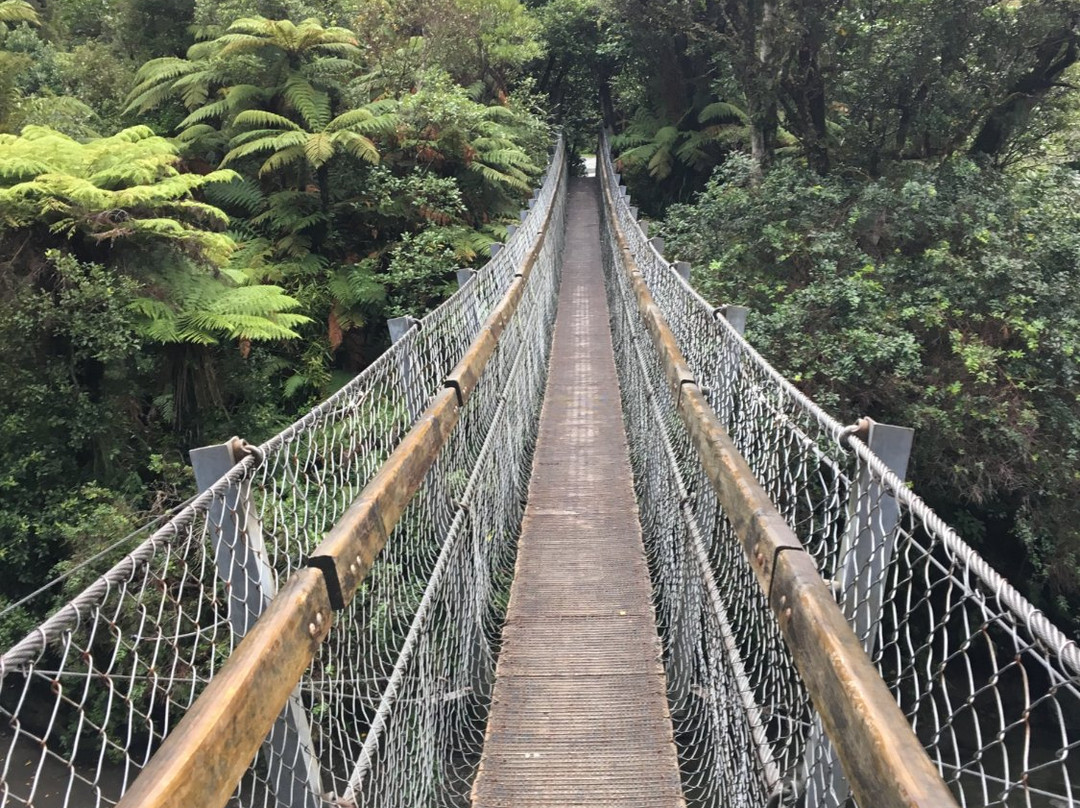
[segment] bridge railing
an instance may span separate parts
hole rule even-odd
[[[619,230],[656,307],[669,326],[693,380],[731,440],[816,565],[862,645],[959,803],[970,806],[1001,805],[1062,806],[1080,798],[1080,655],[1078,649],[924,504],[867,446],[865,426],[844,427],[794,387],[748,344],[720,309],[701,298],[640,225],[605,147],[599,162],[610,188]],[[654,570],[675,592],[661,621],[667,634],[674,715],[695,713],[697,748],[687,750],[686,772],[704,793],[720,787],[722,766],[730,766],[731,722],[712,714],[703,694],[724,691],[703,655],[738,662],[730,667],[727,698],[746,704],[751,722],[739,730],[769,763],[752,766],[765,791],[799,796],[807,805],[841,805],[849,791],[832,747],[821,738],[820,718],[806,704],[767,608],[731,531],[709,495],[710,482],[676,417],[664,413],[671,464],[652,434],[639,435],[646,490],[667,485],[683,506],[668,514],[660,494],[648,514],[657,535],[681,536],[691,549],[698,540],[722,598],[713,613],[696,612],[711,596],[707,582],[686,590],[682,583],[696,564],[692,552],[654,547]],[[655,366],[631,387],[664,382],[649,345],[639,348]],[[661,470],[674,463],[678,479]],[[757,804],[755,800],[733,799],[732,804]]]
[[[124,805],[234,805],[349,805],[385,785],[385,761],[400,763],[401,804],[437,803],[465,781],[472,746],[480,740],[502,588],[507,590],[522,496],[517,488],[529,455],[554,310],[565,195],[564,147],[560,139],[530,211],[494,258],[454,295],[414,325],[364,372],[297,422],[260,446],[237,445],[238,463],[201,495],[0,658],[0,709],[10,729],[0,731],[0,805],[111,805],[127,792]],[[442,782],[435,783],[435,756],[444,761]]]

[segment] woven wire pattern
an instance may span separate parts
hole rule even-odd
[[[564,148],[560,139],[529,214],[489,264],[346,386],[250,454],[66,605],[0,656],[0,711],[8,726],[0,731],[0,805],[95,806],[115,804],[291,573],[298,569],[408,431],[502,297],[534,244],[544,242],[525,295],[455,432],[359,593],[296,691],[230,805],[344,805],[377,777],[351,774],[360,767],[362,741],[380,706],[419,732],[427,709],[443,718],[434,744],[469,733],[485,711],[482,682],[491,666],[491,639],[514,550],[510,538],[520,518],[520,487],[536,421],[554,307],[565,195]],[[424,761],[375,754],[380,778],[387,765],[413,765],[408,782],[433,778],[416,770]],[[402,648],[404,669],[395,681],[395,660]],[[454,684],[432,697],[433,682]],[[384,729],[383,739],[399,739],[403,732]]]
[[[715,308],[697,294],[649,240],[622,190],[605,142],[598,166],[610,179],[620,231],[711,405],[765,490],[814,558],[859,638],[961,805],[1064,807],[1080,801],[1080,649],[1015,590],[898,478],[852,431],[830,417],[768,364]],[[699,666],[678,649],[711,647],[739,648],[725,677],[743,682],[742,699],[763,724],[773,768],[735,754],[746,732],[741,725],[708,736],[705,723],[683,733],[688,801],[704,806],[720,786],[698,770],[707,762],[716,781],[732,780],[732,772],[756,771],[776,804],[840,805],[850,797],[843,775],[795,676],[787,677],[790,664],[763,601],[674,412],[627,288],[619,286],[622,270],[611,272],[613,301],[622,298],[626,314],[621,324],[612,305],[617,344],[635,340],[651,376],[624,383],[628,427],[641,433],[634,449],[658,470],[639,475],[639,493],[654,524],[646,527],[654,556],[690,557],[703,542],[722,600],[711,600],[709,575],[686,572],[687,562],[654,562],[660,612],[683,612],[683,622],[666,624],[673,715],[693,687]],[[647,383],[656,406],[651,414],[634,401],[633,385]],[[702,682],[707,698],[733,700],[724,688]],[[731,805],[762,805],[757,795],[731,797]],[[632,356],[624,358],[619,371],[634,379]],[[684,589],[668,604],[664,591]],[[698,641],[698,625],[713,624]],[[694,617],[693,607],[715,612]]]

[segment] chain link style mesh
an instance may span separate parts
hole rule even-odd
[[[115,804],[290,574],[301,565],[411,427],[503,296],[533,245],[544,242],[524,297],[451,438],[347,612],[342,614],[242,782],[231,805],[460,805],[482,737],[499,621],[512,570],[514,543],[543,383],[555,304],[565,196],[564,148],[560,140],[532,209],[502,250],[460,290],[422,320],[354,380],[290,427],[260,446],[64,607],[0,657],[0,789],[0,805],[95,806]]]
[[[718,310],[701,298],[650,243],[623,193],[616,190],[615,212],[620,231],[711,405],[775,504],[816,560],[847,618],[948,784],[963,806],[1034,806],[1064,808],[1080,801],[1080,651],[920,500],[862,441],[793,387],[748,344]],[[610,294],[625,406],[666,651],[670,696],[690,804],[841,806],[850,797],[844,777],[803,690],[771,616],[681,425],[621,267],[609,266]],[[617,189],[619,182],[605,144],[599,165]],[[618,255],[610,231],[606,248],[612,260]]]

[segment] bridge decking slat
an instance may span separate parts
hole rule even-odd
[[[567,239],[550,371],[533,470],[483,758],[472,795],[476,808],[589,805],[675,808],[684,805],[666,697],[666,687],[623,425],[601,266],[598,201],[595,180],[573,180],[570,190]]]

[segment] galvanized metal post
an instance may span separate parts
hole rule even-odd
[[[425,406],[421,393],[415,389],[412,378],[413,374],[411,350],[406,349],[398,352],[398,359],[400,376],[410,420],[410,425],[416,421]],[[387,319],[387,324],[392,344],[396,344],[419,322],[414,318],[409,316]]]
[[[230,626],[238,641],[247,634],[276,593],[277,587],[262,535],[262,526],[251,496],[251,481],[247,480],[228,488],[221,499],[216,499],[208,511],[208,522],[218,575],[226,585]],[[280,806],[287,808],[319,808],[322,804],[322,783],[319,763],[314,753],[310,724],[298,688],[290,698],[263,745],[268,773],[268,783]],[[206,491],[242,459],[239,439],[235,438],[228,443],[192,449],[190,455],[199,493]]]
[[[723,314],[725,318],[740,335],[744,335],[748,316],[749,308],[742,306],[729,305],[724,308]]]
[[[843,565],[838,572],[839,583],[844,596],[844,612],[869,655],[873,655],[882,615],[881,611],[889,566],[895,553],[900,510],[895,497],[876,480],[865,466],[860,468],[858,478],[849,495],[848,524],[840,550],[839,563]],[[904,481],[913,441],[914,429],[879,423],[866,418],[868,428],[864,439],[868,446],[894,474]]]
[[[873,659],[881,617],[889,566],[895,553],[900,512],[895,497],[878,483],[867,468],[861,467],[849,494],[848,523],[840,549],[836,582],[843,597],[843,612],[869,656]],[[905,477],[915,432],[910,428],[877,423],[868,417],[864,440],[870,448],[902,481]],[[833,746],[827,741],[808,748],[805,767],[810,772],[816,758],[823,758],[816,766],[831,767],[831,788],[840,799],[851,793]],[[816,790],[821,784],[808,783],[808,805],[818,804]]]
[[[478,309],[478,302],[474,293],[470,292],[470,304],[467,308],[471,333],[474,335],[478,332],[481,322]],[[457,269],[455,273],[459,288],[462,289],[475,279],[476,271],[467,268]]]
[[[688,284],[691,280],[691,266],[689,262],[683,261],[676,261],[672,266],[675,272],[681,276]]]
[[[493,242],[489,247],[490,256],[493,258],[497,256],[501,251],[504,247],[504,243]]]
[[[665,247],[665,243],[662,237],[657,236],[649,239],[649,243],[653,246],[657,253],[663,256]]]
[[[724,351],[723,347],[729,340],[721,335],[718,339],[718,355],[725,358],[728,362],[721,383],[721,389],[716,400],[722,417],[729,426],[737,421],[738,415],[737,410],[738,404],[743,398],[740,393],[743,374],[744,355],[737,344],[732,346],[730,351]],[[726,305],[716,310],[733,328],[740,336],[744,335],[749,309],[742,306]]]

